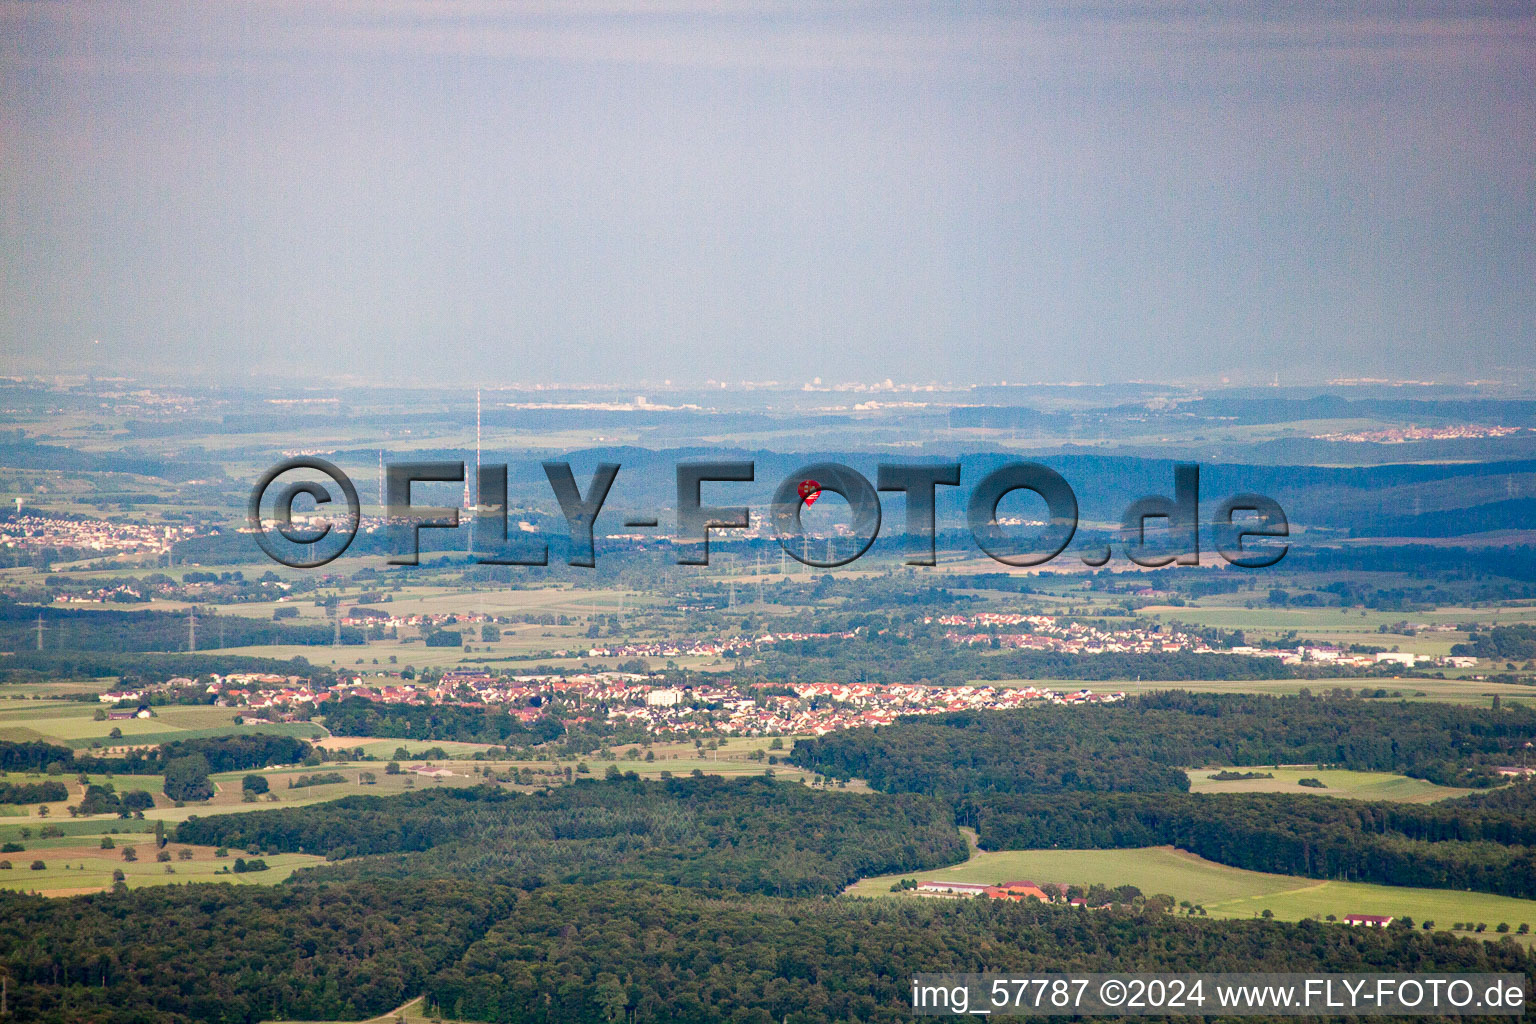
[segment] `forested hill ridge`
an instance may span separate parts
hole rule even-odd
[[[152,747],[133,749],[119,755],[103,756],[76,753],[69,748],[41,741],[0,741],[0,771],[12,772],[49,770],[98,773],[157,774],[164,772],[169,761],[198,754],[207,759],[210,772],[225,772],[296,763],[326,756],[325,751],[295,737],[263,733],[175,740]]]
[[[29,651],[39,621],[44,625],[49,652],[183,652],[199,635],[190,632],[187,614],[160,610],[82,609],[20,603],[0,597],[0,650]],[[204,609],[200,644],[202,650],[269,645],[331,645],[334,641],[333,629],[327,624],[293,624],[226,614],[217,616]],[[341,638],[343,644],[362,644],[363,632],[357,629],[343,626]]]
[[[546,887],[530,892],[485,881],[429,879],[320,884],[146,888],[61,901],[0,892],[0,957],[10,970],[9,1007],[16,1019],[47,1024],[186,1024],[197,1021],[249,1024],[272,1019],[358,1020],[380,1015],[425,992],[430,1008],[450,1018],[512,1024],[625,1021],[635,1024],[810,1024],[852,1020],[891,1024],[911,1020],[910,978],[919,971],[1092,971],[1377,971],[1536,972],[1536,957],[1515,942],[1482,943],[1419,930],[1343,928],[1315,922],[1195,921],[1148,909],[1091,911],[999,901],[832,901],[717,894],[631,882]]]
[[[1088,707],[1044,706],[1021,711],[961,712],[928,718],[906,718],[888,726],[839,732],[796,742],[789,759],[799,766],[841,779],[862,778],[877,790],[951,796],[976,792],[1177,792],[1189,789],[1183,769],[1205,765],[1329,764],[1351,769],[1400,773],[1444,785],[1487,787],[1501,782],[1497,767],[1518,762],[1520,749],[1536,737],[1536,710],[1515,703],[1492,709],[1440,703],[1369,701],[1342,695],[1224,695],[1169,691]]]
[[[362,737],[385,737],[423,741],[448,741],[504,744],[511,742],[529,745],[551,741],[566,732],[564,724],[555,716],[546,714],[527,723],[503,706],[477,707],[448,704],[386,704],[359,697],[348,697],[326,704],[324,717],[327,728],[336,735]]]
[[[926,797],[818,791],[761,777],[731,780],[704,776],[653,782],[630,778],[580,782],[546,791],[518,795],[489,786],[435,790],[381,797],[353,796],[329,803],[189,819],[175,830],[178,842],[357,859],[313,872],[316,878],[413,877],[479,877],[531,888],[547,884],[620,878],[647,879],[698,888],[782,895],[834,895],[860,877],[933,868],[962,861],[968,853],[949,806]]]

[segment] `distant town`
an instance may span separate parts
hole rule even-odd
[[[195,534],[195,527],[184,525],[172,526],[150,525],[94,519],[25,514],[21,509],[21,501],[17,499],[17,513],[0,519],[0,548],[24,550],[59,549],[98,552],[129,552],[161,554],[171,550],[175,544]]]
[[[901,716],[1013,708],[1043,703],[1074,705],[1122,701],[1124,693],[1096,693],[1085,689],[1064,693],[1032,686],[1016,687],[805,683],[790,686],[742,685],[707,677],[687,685],[661,682],[653,675],[612,671],[559,675],[499,675],[453,670],[432,683],[375,684],[356,677],[318,687],[305,677],[249,673],[214,675],[205,685],[188,678],[173,678],[158,686],[101,693],[100,702],[120,706],[150,701],[156,692],[202,686],[216,705],[242,709],[244,722],[289,721],[323,713],[326,704],[356,697],[383,704],[503,708],[526,722],[536,720],[559,706],[575,721],[598,718],[639,727],[657,736],[707,732],[744,736],[799,734],[822,735],[839,729],[889,724]]]
[[[1141,626],[1117,630],[1106,630],[1078,622],[1062,621],[1050,616],[997,613],[983,613],[967,616],[955,615],[926,618],[923,623],[952,627],[943,637],[952,643],[1074,654],[1129,653],[1194,653],[1239,655],[1277,659],[1284,664],[1321,663],[1352,667],[1369,667],[1380,664],[1392,664],[1410,668],[1423,664],[1463,668],[1476,666],[1477,658],[1468,656],[1428,657],[1407,652],[1379,651],[1367,654],[1354,653],[1335,646],[1304,644],[1292,648],[1264,647],[1243,644],[1221,647],[1193,635],[1156,626]],[[1001,632],[1004,628],[1027,626],[1029,631]]]

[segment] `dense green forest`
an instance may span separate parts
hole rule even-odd
[[[843,683],[884,682],[960,686],[976,680],[1027,679],[1118,680],[1137,678],[1172,682],[1199,679],[1241,679],[1306,678],[1321,674],[1306,667],[1282,665],[1277,659],[1218,653],[1175,652],[1074,654],[1061,652],[989,649],[946,642],[932,635],[889,632],[833,641],[813,639],[776,644],[761,651],[761,664],[753,670],[766,682],[825,681]],[[1337,677],[1342,671],[1334,665],[1326,673]]]
[[[164,653],[117,651],[37,651],[29,647],[13,648],[0,665],[0,682],[38,680],[119,677],[125,687],[147,682],[156,683],[178,676],[193,678],[214,673],[254,672],[304,676],[324,683],[335,676],[330,668],[311,665],[305,658],[282,659],[208,653]]]
[[[1452,649],[1453,653],[1497,660],[1528,660],[1536,657],[1536,626],[1527,624],[1493,626],[1485,632],[1470,632],[1466,643],[1454,645]]]
[[[1021,711],[965,712],[929,718],[909,718],[875,729],[847,730],[795,743],[791,762],[838,778],[861,778],[880,791],[955,795],[974,792],[1175,792],[1189,788],[1181,768],[1208,765],[1332,764],[1356,770],[1396,772],[1446,785],[1485,786],[1499,782],[1495,767],[1518,757],[1516,751],[1536,736],[1536,710],[1521,706],[1485,709],[1450,704],[1371,701],[1333,695],[1281,697],[1200,694],[1172,690],[1093,707],[1049,706]]]
[[[558,718],[542,717],[526,723],[503,708],[472,707],[444,704],[385,704],[354,697],[325,707],[325,724],[332,733],[342,736],[385,737],[415,740],[535,744],[555,739],[565,731]]]
[[[214,795],[215,789],[209,776],[210,768],[207,758],[198,753],[168,758],[164,765],[164,793],[174,801],[197,801],[209,799]]]
[[[0,771],[44,771],[48,770],[98,773],[161,774],[171,761],[195,755],[205,758],[209,771],[217,773],[301,762],[320,751],[308,743],[293,737],[270,734],[247,734],[174,741],[149,749],[132,750],[121,756],[78,756],[69,748],[41,741],[0,741]]]
[[[644,882],[557,886],[529,892],[485,881],[431,879],[250,887],[229,885],[145,888],[62,901],[0,892],[0,956],[11,970],[10,1008],[18,1019],[51,1024],[175,1024],[190,1021],[253,1023],[268,1018],[356,1020],[380,1014],[425,991],[433,1006],[449,1016],[513,1024],[607,1024],[612,1021],[755,1024],[909,1020],[911,974],[923,971],[1047,970],[1380,971],[1533,972],[1536,958],[1512,941],[1490,944],[1408,929],[1350,929],[1316,923],[1191,921],[1150,910],[1097,911],[985,901],[888,901],[796,899],[701,893]]]
[[[23,604],[0,599],[0,650],[18,651],[34,647],[38,620],[42,619],[45,651],[120,652],[164,652],[187,651],[191,632],[187,615],[168,611],[71,609]],[[195,628],[197,645],[205,649],[283,644],[296,645],[330,645],[336,637],[332,625],[289,625],[267,620],[204,613]],[[345,626],[340,634],[344,644],[361,644],[365,638],[360,630]]]
[[[430,883],[276,888],[217,885],[152,887],[60,901],[0,892],[0,957],[10,972],[10,1008],[16,1020],[128,1024],[193,1021],[253,1023],[272,1016],[356,1020],[384,1012],[419,991],[513,905],[506,889],[472,883],[435,881]]]
[[[976,828],[984,849],[1119,848],[1173,845],[1220,863],[1258,871],[1395,885],[1482,891],[1536,899],[1536,783],[1521,783],[1504,791],[1426,805],[1359,801],[1292,794],[1170,794],[1084,793],[1067,795],[989,794],[974,796],[962,808],[959,820]]]
[[[733,780],[699,777],[651,782],[629,779],[589,781],[531,794],[515,794],[489,786],[434,790],[382,797],[353,796],[322,804],[189,819],[176,829],[177,841],[269,852],[304,852],[363,859],[319,870],[316,877],[491,877],[528,888],[555,882],[586,882],[614,878],[649,879],[693,887],[784,895],[831,895],[864,876],[930,868],[962,861],[967,853],[948,806],[927,798],[817,791],[760,777]]]
[[[113,813],[127,816],[154,806],[154,798],[149,792],[142,790],[129,790],[121,794],[116,792],[114,784],[110,782],[88,784],[81,802],[77,807],[79,813],[88,815]]]
[[[53,802],[68,799],[68,789],[62,782],[50,781],[38,783],[15,783],[0,781],[0,804],[31,804]]]

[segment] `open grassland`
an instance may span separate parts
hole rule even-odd
[[[23,843],[30,849],[35,846],[61,846],[78,845],[84,837],[116,836],[120,834],[153,833],[155,826],[153,821],[103,817],[74,820],[70,819],[42,822],[36,820],[0,822],[0,843],[15,842]],[[62,836],[45,839],[39,837],[42,825],[48,825],[62,832]]]
[[[99,753],[125,746],[155,745],[176,740],[259,733],[291,735],[307,738],[324,734],[321,727],[307,723],[278,723],[258,725],[237,725],[234,720],[241,710],[208,706],[166,706],[154,708],[154,717],[145,719],[95,720],[102,704],[62,700],[0,701],[0,741],[45,741],[81,750],[95,742],[101,745]],[[112,737],[113,730],[119,730],[120,736]]]
[[[676,776],[699,771],[705,774],[729,777],[772,773],[780,779],[813,782],[816,774],[782,762],[770,766],[767,757],[786,755],[797,737],[778,738],[783,749],[774,748],[775,737],[730,738],[716,750],[695,746],[692,741],[660,742],[650,746],[617,744],[612,749],[615,760],[589,757],[550,762],[529,761],[501,762],[537,772],[557,766],[561,769],[585,762],[593,775],[600,777],[610,765],[622,772],[634,772],[644,778],[659,778],[664,771]],[[857,780],[842,788],[867,792],[867,786]],[[646,753],[654,754],[654,760],[646,760]],[[754,751],[762,754],[761,758],[753,758]]]
[[[1441,930],[1459,922],[1486,923],[1490,939],[1498,923],[1536,925],[1536,901],[1472,892],[1385,886],[1313,879],[1251,871],[1220,865],[1170,846],[1123,850],[1059,850],[978,852],[963,864],[918,874],[918,878],[986,883],[1028,878],[1036,883],[1134,885],[1147,895],[1164,894],[1201,906],[1213,917],[1252,918],[1267,909],[1284,921],[1359,913],[1412,917],[1416,923],[1432,919]],[[850,894],[870,896],[892,895],[890,888],[900,875],[860,880],[848,889]]]
[[[7,682],[0,691],[0,695],[13,700],[70,696],[78,694],[96,694],[114,689],[118,682],[117,677],[102,677],[93,679],[53,680],[33,682]]]
[[[380,641],[364,645],[323,646],[271,645],[224,648],[219,653],[248,657],[286,659],[303,656],[313,665],[340,668],[372,668],[376,658],[380,667],[396,668],[408,666],[418,670],[427,668],[450,669],[485,664],[489,660],[500,665],[500,661],[492,645],[470,644],[473,653],[466,653],[462,647],[427,647],[420,643],[402,643],[394,641]],[[543,647],[573,653],[574,649],[563,643],[547,641]],[[561,660],[551,655],[534,660],[558,665]]]
[[[1228,768],[1212,767],[1188,770],[1192,793],[1233,793],[1278,792],[1322,795],[1365,800],[1386,800],[1410,803],[1427,803],[1477,792],[1471,789],[1441,786],[1422,780],[1394,774],[1343,770],[1321,770],[1311,767],[1259,767]],[[1214,781],[1209,776],[1224,770],[1238,772],[1256,772],[1272,774],[1272,779]],[[1299,786],[1299,779],[1314,778],[1324,783],[1324,790]]]
[[[110,783],[119,794],[137,790],[148,792],[155,796],[158,802],[169,803],[162,793],[163,775],[116,775],[93,773],[86,775],[86,781],[82,784],[77,773],[65,773],[54,777],[38,772],[0,772],[0,781],[18,784],[34,784],[46,781],[55,781],[65,784],[70,794],[66,800],[39,804],[17,805],[0,805],[0,817],[33,817],[54,819],[51,823],[58,824],[69,819],[68,806],[78,803],[84,796],[86,785]],[[47,814],[39,814],[38,808],[47,808]]]
[[[434,777],[421,776],[407,770],[398,775],[387,775],[383,761],[312,767],[282,767],[210,775],[215,791],[211,799],[177,805],[163,793],[163,775],[91,775],[91,783],[110,783],[119,794],[139,789],[153,794],[156,806],[144,811],[144,819],[122,819],[115,814],[70,818],[67,805],[78,804],[85,792],[72,773],[57,778],[70,788],[70,800],[48,805],[48,817],[37,816],[37,805],[16,808],[20,815],[0,819],[0,841],[16,839],[21,828],[28,828],[34,836],[46,825],[65,829],[69,836],[122,828],[153,829],[156,820],[174,824],[191,816],[313,804],[359,793],[384,795],[431,787],[474,785],[485,781],[480,763],[471,766],[461,762],[434,762],[453,774]],[[247,802],[242,782],[250,773],[267,779],[269,791]],[[340,774],[345,781],[318,785],[297,785],[301,777]],[[5,777],[15,781],[41,781],[46,775],[13,773]]]
[[[1026,878],[1037,883],[1135,885],[1147,894],[1165,893],[1212,909],[1224,901],[1264,896],[1318,883],[1314,880],[1228,868],[1167,846],[1132,850],[1068,850],[977,852],[963,864],[921,873],[919,879],[989,883]],[[890,893],[890,886],[900,875],[860,880],[848,889],[849,893],[870,896]]]
[[[315,745],[334,752],[344,750],[382,760],[425,759],[427,750],[441,750],[450,758],[470,757],[477,753],[500,748],[492,744],[456,741],[412,740],[392,738],[345,736],[331,735],[315,741]],[[407,751],[401,758],[394,757],[399,750]]]
[[[656,745],[654,762],[628,756],[628,747],[612,760],[595,756],[537,761],[402,758],[398,775],[385,770],[397,747],[405,746],[418,754],[438,745],[482,749],[481,745],[424,743],[419,741],[375,740],[361,742],[377,759],[310,766],[287,766],[216,774],[210,777],[216,791],[210,799],[177,806],[163,792],[162,776],[92,775],[91,782],[110,782],[120,794],[138,788],[153,794],[156,806],[144,812],[145,820],[123,820],[112,814],[75,819],[68,816],[68,805],[78,804],[85,791],[72,774],[59,777],[70,788],[69,800],[45,805],[0,806],[0,841],[16,838],[23,827],[35,834],[46,824],[65,828],[68,835],[117,828],[151,828],[156,820],[172,824],[196,815],[252,811],[315,804],[353,795],[390,795],[430,788],[487,784],[518,771],[527,783],[495,783],[515,792],[560,785],[577,778],[601,778],[609,767],[654,779],[666,772],[678,777],[696,772],[727,777],[773,774],[782,779],[813,783],[815,774],[790,766],[749,759],[747,741],[735,749],[700,751],[687,744]],[[267,780],[268,790],[247,800],[242,780],[253,773]],[[342,781],[303,785],[301,777],[340,775]],[[17,781],[41,781],[46,775],[17,773],[9,777]],[[840,789],[868,791],[863,782],[853,781]],[[48,817],[38,816],[37,806],[47,806]]]
[[[714,750],[690,741],[614,745],[610,752],[539,760],[482,756],[505,748],[490,744],[369,737],[325,737],[317,742],[335,755],[350,751],[351,759],[312,766],[285,766],[213,774],[214,796],[178,807],[163,793],[163,776],[92,774],[82,784],[76,772],[50,776],[40,772],[0,774],[0,780],[37,783],[52,778],[68,787],[68,799],[41,805],[0,805],[0,838],[8,826],[37,828],[55,824],[77,835],[79,828],[120,820],[112,814],[74,820],[68,810],[83,798],[86,785],[110,783],[119,794],[138,789],[154,795],[156,805],[144,812],[147,819],[174,823],[199,814],[236,812],[318,803],[354,794],[389,795],[428,787],[478,785],[513,771],[523,776],[527,784],[501,783],[508,788],[523,789],[562,784],[573,778],[600,777],[611,767],[649,778],[698,772],[729,777],[772,773],[780,778],[811,783],[816,775],[787,764],[769,765],[768,756],[785,756],[797,737],[731,738]],[[256,731],[264,727],[237,727],[231,722],[236,709],[167,706],[165,717],[193,726],[219,717],[231,721],[227,726],[124,737],[101,752],[147,743],[178,739]],[[27,731],[39,731],[51,741],[80,746],[57,735],[92,724],[92,704],[28,701],[24,709],[37,712],[35,718],[20,716],[0,721],[28,722]],[[241,782],[250,773],[267,778],[269,790],[248,800]],[[301,776],[340,774],[342,782],[295,786]],[[289,723],[304,737],[322,730],[305,723]],[[399,775],[385,771],[392,759],[402,766]],[[415,768],[443,769],[447,774],[419,774]],[[841,788],[866,791],[862,782],[854,781]],[[282,722],[265,730],[286,731]]]
[[[23,841],[24,852],[0,854],[0,887],[52,896],[66,896],[106,890],[112,886],[114,871],[121,870],[129,887],[215,881],[242,884],[276,884],[301,868],[323,863],[322,857],[299,854],[278,854],[261,857],[269,870],[236,874],[231,869],[237,856],[248,856],[242,851],[230,851],[226,857],[217,857],[215,848],[170,842],[165,848],[171,859],[161,863],[153,835],[109,835],[114,844],[112,849],[101,849],[102,833],[97,832],[44,842]],[[125,859],[130,847],[136,859]]]
[[[1161,617],[1165,621],[1174,620],[1196,626],[1265,631],[1296,630],[1310,635],[1314,631],[1335,630],[1345,633],[1368,633],[1381,636],[1380,628],[1405,621],[1430,622],[1429,614],[1333,607],[1299,608],[1261,604],[1253,608],[1240,605],[1191,603],[1182,606],[1150,605],[1139,609],[1141,615]]]

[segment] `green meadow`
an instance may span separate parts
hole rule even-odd
[[[1187,770],[1193,793],[1288,792],[1366,800],[1386,800],[1413,803],[1426,803],[1471,794],[1476,790],[1438,785],[1426,781],[1395,774],[1330,769],[1324,770],[1306,766],[1277,767],[1248,766],[1231,768],[1211,767]],[[1216,781],[1211,776],[1224,770],[1242,773],[1255,772],[1273,775],[1271,779]],[[1326,788],[1300,787],[1299,782],[1303,778],[1320,780]]]
[[[232,850],[220,858],[214,848],[170,842],[165,848],[171,859],[161,862],[153,834],[104,832],[102,820],[90,831],[48,840],[22,839],[23,852],[0,853],[0,887],[52,896],[67,896],[99,891],[112,887],[115,871],[122,871],[128,887],[205,882],[226,882],[236,884],[274,884],[285,879],[296,870],[325,862],[321,857],[299,854],[260,855],[268,870],[234,874],[232,867],[237,857],[251,857],[246,851]],[[113,848],[102,849],[103,837],[112,840]],[[130,848],[136,859],[126,859]]]
[[[240,709],[208,706],[166,706],[153,708],[154,716],[147,719],[97,720],[95,714],[103,708],[99,703],[61,700],[18,700],[0,703],[0,740],[19,742],[44,741],[83,750],[98,742],[103,750],[124,746],[156,745],[176,740],[256,733],[291,735],[306,738],[323,735],[323,728],[309,723],[278,723],[255,725],[237,725],[234,721]]]
[[[1135,885],[1146,895],[1163,894],[1204,907],[1211,917],[1250,918],[1268,911],[1281,920],[1360,914],[1408,916],[1418,923],[1432,919],[1439,930],[1458,922],[1486,923],[1490,939],[1498,923],[1536,925],[1536,901],[1472,892],[1387,886],[1314,879],[1252,871],[1220,865],[1170,846],[1122,850],[1057,850],[978,852],[963,864],[916,874],[920,880],[932,879],[988,883],[1026,878],[1037,883]],[[860,880],[847,890],[851,895],[890,896],[890,887],[901,875]]]

